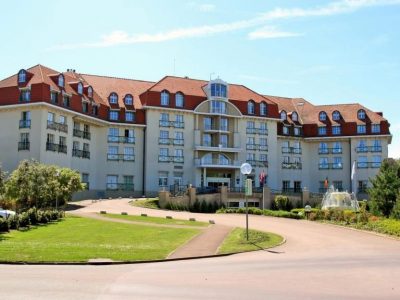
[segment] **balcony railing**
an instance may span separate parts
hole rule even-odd
[[[369,188],[365,187],[358,187],[357,191],[359,192],[357,193],[362,193],[366,194],[367,193],[367,189]]]
[[[173,121],[165,120],[159,120],[159,127],[169,127],[180,128],[184,128],[184,122]]]
[[[268,129],[264,128],[257,128],[250,127],[246,128],[246,133],[249,134],[255,134],[264,135],[268,135]]]
[[[320,163],[319,165],[319,169],[321,170],[328,169],[343,169],[343,164],[341,163]]]
[[[50,151],[62,153],[67,153],[67,146],[62,144],[58,144],[47,142],[46,145],[46,151]]]
[[[208,123],[208,125],[204,125],[204,131],[222,131],[226,132],[230,130],[229,129],[228,126],[221,126],[223,125],[218,126],[214,124],[209,125]]]
[[[184,163],[184,157],[182,156],[167,156],[159,155],[158,161],[161,162],[170,163],[168,162],[180,163]]]
[[[115,143],[135,144],[135,137],[117,136],[108,135],[108,142]]]
[[[302,163],[298,162],[282,162],[282,169],[302,169]]]
[[[246,150],[250,150],[263,151],[268,151],[268,147],[267,145],[253,144],[246,144]]]
[[[381,166],[381,162],[357,162],[357,168],[361,169],[368,168],[380,168]]]
[[[79,137],[90,140],[91,139],[91,135],[90,132],[86,131],[84,131],[77,129],[73,129],[73,136],[78,137]]]
[[[203,142],[199,145],[195,145],[195,150],[200,151],[209,151],[228,152],[241,152],[242,150],[242,148],[236,147],[235,146],[231,147],[227,144],[221,144],[209,142]]]
[[[31,120],[20,120],[19,123],[19,128],[31,128]]]
[[[318,151],[319,154],[327,154],[331,153],[332,154],[341,154],[342,152],[342,148],[319,148]]]
[[[112,161],[127,161],[134,162],[135,160],[135,155],[121,154],[114,154],[108,153],[107,156],[107,160]]]
[[[281,192],[284,194],[297,194],[302,192],[302,188],[301,187],[297,188],[293,188],[283,187],[282,188]]]
[[[195,159],[195,166],[198,167],[204,167],[223,168],[232,168],[239,169],[242,163],[243,162],[239,161],[230,160],[214,158],[212,159]]]
[[[282,153],[288,154],[286,153],[293,154],[302,154],[302,150],[301,148],[293,147],[282,147]]]
[[[73,157],[77,157],[82,158],[90,159],[90,152],[88,151],[76,149],[73,149],[72,154]]]
[[[164,145],[184,145],[184,139],[180,139],[166,138],[159,138],[159,144]]]
[[[363,146],[361,147],[357,147],[356,150],[357,153],[376,152],[374,153],[378,152],[382,152],[382,146]]]
[[[268,161],[254,160],[246,160],[247,164],[248,163],[253,167],[268,167]]]
[[[28,141],[21,141],[23,142],[19,142],[18,145],[18,151],[25,150],[30,150],[30,142]]]
[[[108,190],[117,191],[134,191],[134,184],[132,183],[107,183],[106,185],[106,189]]]
[[[52,121],[48,120],[47,123],[47,129],[57,130],[63,132],[67,133],[68,131],[68,125],[66,124],[59,123]]]

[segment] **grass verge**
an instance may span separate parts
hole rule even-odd
[[[49,225],[36,226],[25,232],[15,231],[0,235],[0,262],[84,262],[90,259],[101,258],[111,259],[115,261],[133,261],[163,259],[175,249],[186,242],[200,231],[197,229],[165,228],[110,222],[72,216],[69,216],[62,221]]]
[[[273,233],[263,232],[255,230],[249,230],[249,241],[246,240],[246,230],[241,228],[235,228],[226,238],[223,243],[220,247],[218,253],[220,254],[229,253],[244,252],[248,251],[259,250],[276,246],[283,242],[283,237],[279,235]]]
[[[169,219],[157,217],[153,217],[147,216],[148,217],[141,216],[129,215],[107,214],[102,214],[103,217],[113,218],[117,219],[121,219],[138,222],[142,222],[159,224],[172,225],[198,226],[205,227],[209,225],[208,223],[202,222],[185,220],[177,219]]]
[[[140,199],[131,201],[130,204],[133,206],[146,208],[155,209],[159,209],[159,198],[147,198],[145,199]]]

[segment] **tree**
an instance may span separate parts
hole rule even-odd
[[[400,183],[400,166],[399,162],[392,159],[388,159],[383,162],[378,174],[375,178],[370,179],[372,186],[368,191],[371,201],[371,205],[372,211],[376,214],[382,214],[387,217],[390,215],[393,208],[399,195]]]
[[[0,198],[3,195],[4,191],[4,186],[5,176],[6,176],[5,172],[2,171],[2,167],[0,163]]]

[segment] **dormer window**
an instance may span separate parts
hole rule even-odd
[[[291,119],[292,117],[292,121],[297,122],[298,120],[298,114],[296,112],[292,112]]]
[[[26,81],[26,71],[24,70],[20,70],[18,74],[18,83],[25,83]]]
[[[80,82],[79,82],[77,87],[77,91],[79,95],[82,95],[83,93],[83,84]]]
[[[332,114],[332,116],[333,120],[338,121],[341,119],[341,116],[339,111],[334,111]]]
[[[90,86],[89,86],[87,91],[89,99],[90,98],[94,97],[93,96],[93,88]]]
[[[117,104],[118,102],[118,95],[114,92],[112,92],[109,97],[109,103],[112,104]]]
[[[360,109],[357,114],[358,115],[358,119],[363,120],[365,120],[366,116],[365,110],[361,109]]]
[[[260,105],[260,115],[262,116],[266,116],[267,114],[267,104],[265,102],[261,102]]]
[[[161,92],[161,105],[164,106],[168,106],[169,104],[169,92],[165,90]]]
[[[327,116],[326,112],[323,111],[319,113],[319,120],[322,121],[326,121],[327,117]]]
[[[64,87],[64,77],[61,73],[58,78],[58,86],[60,87]]]
[[[131,94],[127,94],[124,99],[125,105],[133,106],[133,96]]]
[[[248,100],[247,108],[248,114],[252,114],[251,115],[255,114],[255,105],[254,101],[250,100],[249,102]]]
[[[211,86],[211,97],[216,97],[227,98],[227,87],[225,84],[217,83],[212,83]]]
[[[286,111],[282,110],[284,111],[281,111],[280,116],[281,121],[283,121],[287,120],[287,115]]]
[[[175,106],[178,107],[183,107],[184,105],[184,97],[182,93],[181,92],[177,92],[179,93],[176,93],[175,98]]]

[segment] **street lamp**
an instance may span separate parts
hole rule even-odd
[[[247,179],[247,175],[249,175],[250,174],[252,170],[252,166],[248,163],[243,163],[240,168],[240,170],[241,174],[245,175],[246,179],[245,184],[245,191],[246,211],[246,235],[247,241],[249,240],[248,223],[248,200],[247,196],[252,194],[252,189],[251,191],[252,186],[251,179]]]

